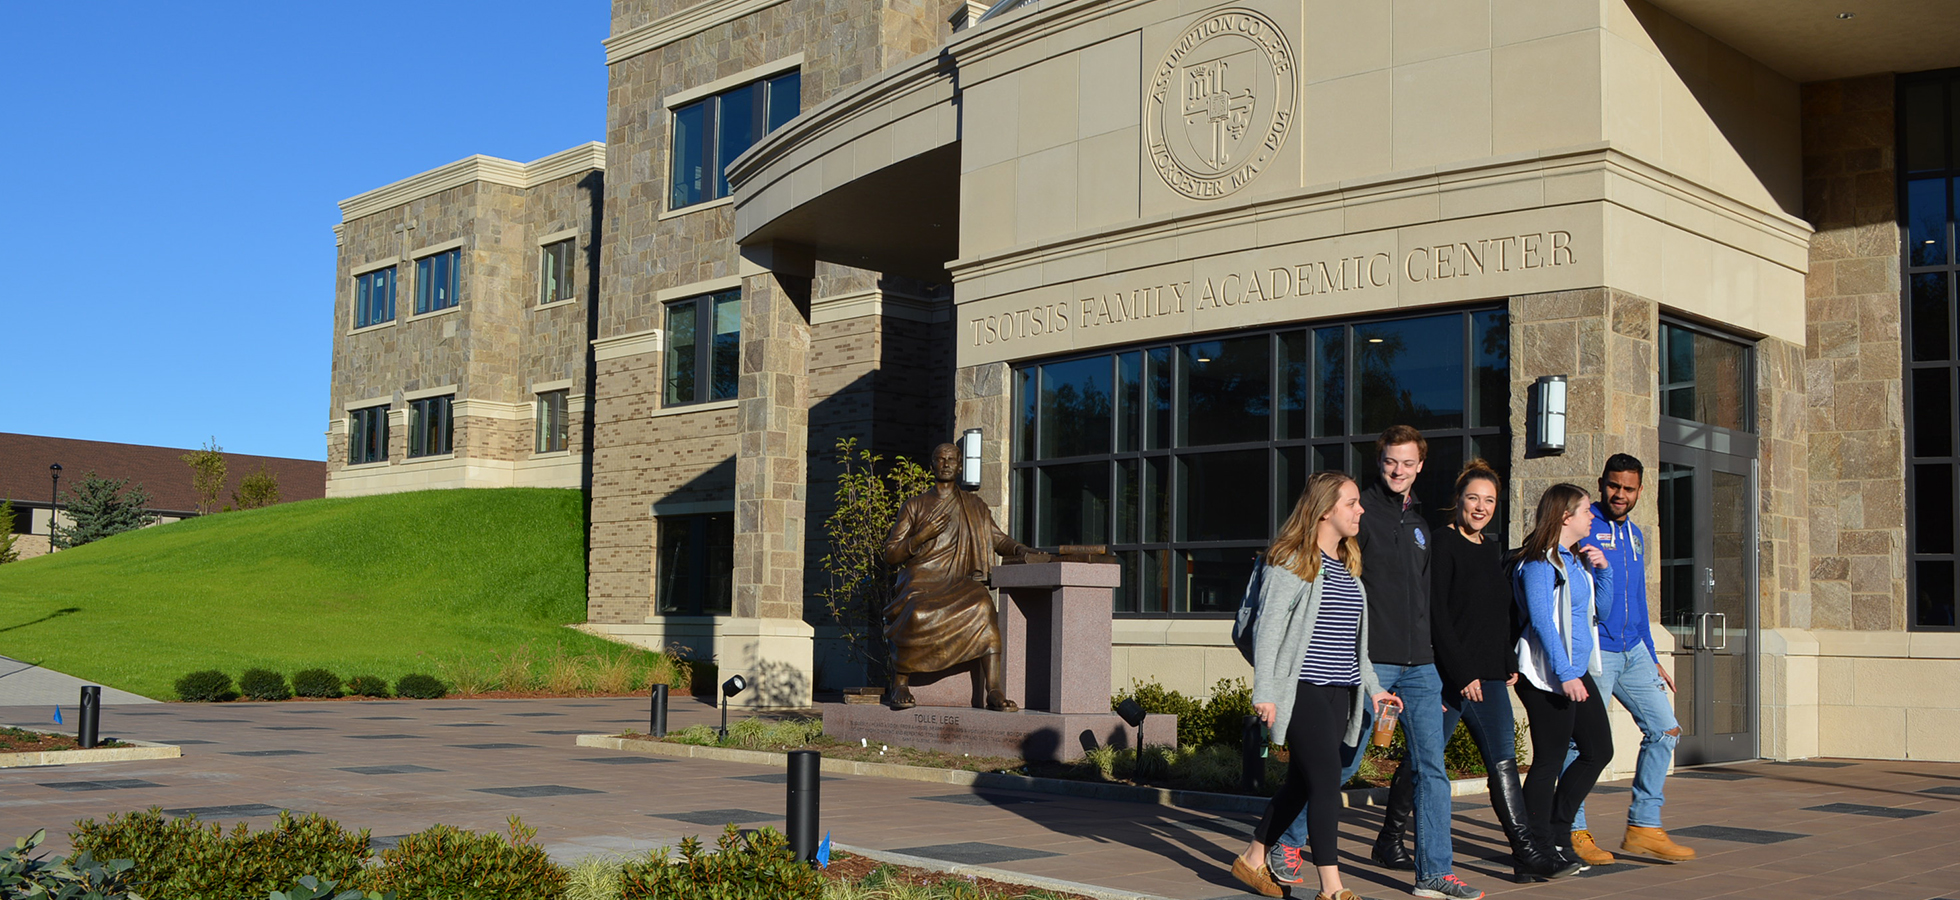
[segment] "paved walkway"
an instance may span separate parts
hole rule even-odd
[[[644,725],[646,699],[164,704],[104,709],[104,734],[181,744],[183,759],[0,771],[0,840],[50,827],[50,849],[65,848],[65,827],[78,819],[155,806],[262,825],[281,808],[318,812],[386,840],[442,822],[478,829],[501,829],[508,814],[519,813],[558,859],[671,844],[687,834],[714,835],[725,822],[781,827],[785,793],[779,769],[697,760],[666,760],[573,746],[573,736]],[[1460,874],[1490,892],[1545,898],[1647,897],[1759,897],[1960,898],[1960,764],[1876,761],[1823,761],[1791,764],[1757,763],[1677,774],[1667,813],[1672,832],[1701,851],[1701,861],[1675,866],[1635,861],[1546,885],[1518,886],[1503,878],[1503,838],[1484,804],[1459,800],[1453,824]],[[871,778],[825,777],[821,821],[840,843],[969,863],[1183,900],[1240,897],[1226,867],[1250,830],[1248,816]],[[1376,898],[1407,897],[1407,880],[1365,864],[1366,851],[1379,817],[1357,809],[1343,817],[1343,861],[1358,892]],[[1629,799],[1623,787],[1609,784],[1590,806],[1595,823],[1617,823]],[[711,706],[677,699],[674,726],[715,721]],[[0,708],[0,722],[36,725],[48,718],[40,707]],[[1618,827],[1604,827],[1602,841],[1617,845]]]
[[[79,703],[79,688],[92,682],[41,667],[33,663],[0,656],[0,707],[23,706],[45,706],[47,714],[43,721],[51,721],[56,704],[64,707],[64,722]],[[104,705],[151,704],[158,701],[116,689],[103,687],[101,701]]]

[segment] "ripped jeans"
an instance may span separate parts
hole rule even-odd
[[[1644,645],[1621,652],[1602,652],[1603,672],[1596,680],[1602,696],[1616,698],[1629,712],[1643,733],[1632,788],[1633,795],[1628,814],[1628,824],[1642,827],[1661,827],[1661,808],[1664,803],[1664,782],[1680,737],[1674,706],[1652,656]],[[1581,806],[1572,826],[1573,830],[1587,829],[1585,813]],[[1568,750],[1565,764],[1569,766],[1578,753],[1576,748]]]

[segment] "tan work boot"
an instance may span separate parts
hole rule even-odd
[[[1675,843],[1662,828],[1629,825],[1620,849],[1631,854],[1656,858],[1669,862],[1680,862],[1695,859],[1697,855],[1693,849]]]
[[[1616,859],[1611,853],[1600,848],[1595,841],[1589,830],[1575,830],[1570,833],[1572,851],[1589,866],[1605,866],[1613,863]]]

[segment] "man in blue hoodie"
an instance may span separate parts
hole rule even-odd
[[[1670,673],[1660,665],[1652,637],[1646,593],[1646,543],[1639,528],[1629,518],[1640,497],[1644,472],[1641,461],[1630,455],[1618,452],[1609,458],[1600,477],[1593,532],[1580,543],[1601,549],[1613,570],[1632,574],[1615,579],[1610,597],[1603,597],[1597,611],[1599,644],[1604,672],[1595,680],[1602,695],[1615,698],[1627,709],[1642,732],[1626,835],[1620,848],[1625,852],[1676,863],[1696,858],[1696,851],[1673,842],[1661,826],[1664,781],[1681,733],[1668,691],[1676,689]],[[1582,806],[1574,821],[1571,847],[1588,865],[1610,864],[1615,858],[1592,839]],[[1567,765],[1576,757],[1576,749],[1568,752]]]

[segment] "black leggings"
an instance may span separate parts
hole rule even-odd
[[[1563,694],[1544,691],[1521,679],[1515,687],[1529,719],[1532,744],[1532,765],[1523,787],[1524,800],[1533,830],[1559,846],[1567,846],[1574,817],[1614,754],[1606,707],[1590,674],[1581,677],[1589,697],[1577,704]],[[1578,757],[1560,772],[1569,747],[1576,745]]]
[[[1311,861],[1316,867],[1337,865],[1338,821],[1342,803],[1340,778],[1343,741],[1356,687],[1320,685],[1302,681],[1299,685],[1285,740],[1291,753],[1286,781],[1267,808],[1257,832],[1261,844],[1274,845],[1305,807],[1308,814]]]

